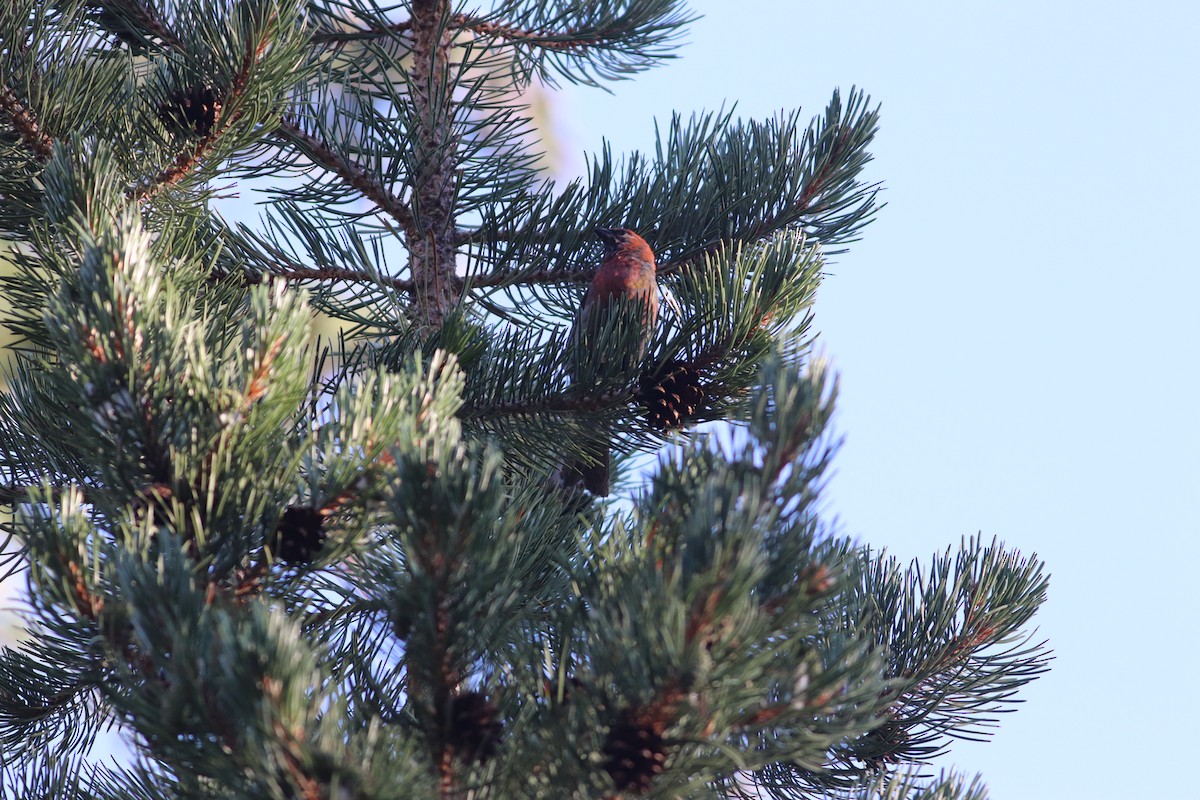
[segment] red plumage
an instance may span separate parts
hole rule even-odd
[[[659,304],[655,257],[648,243],[634,231],[622,228],[597,228],[596,233],[605,244],[605,255],[581,304],[572,333],[572,349],[578,364],[583,359],[604,359],[613,355],[582,350],[577,344],[583,331],[599,331],[606,320],[606,313],[614,298],[622,297],[644,303],[643,329],[641,341],[635,359],[640,361],[657,320]],[[595,496],[607,496],[609,492],[610,445],[607,441],[600,440],[589,443],[587,459],[568,462],[564,469],[564,478],[568,485],[581,484]],[[572,371],[578,373],[578,366]]]

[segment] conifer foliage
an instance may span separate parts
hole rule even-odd
[[[12,267],[3,285],[7,327],[19,336],[0,398],[0,495],[11,511],[0,576],[27,584],[26,637],[0,654],[0,795],[35,798],[234,798],[983,797],[980,783],[919,774],[956,737],[980,736],[1048,662],[1028,623],[1047,591],[1039,561],[976,537],[910,568],[844,538],[819,516],[819,490],[835,448],[828,427],[837,385],[810,355],[813,301],[826,258],[854,241],[877,210],[877,188],[863,177],[879,113],[861,91],[836,92],[822,113],[746,121],[721,112],[663,120],[653,153],[591,155],[583,178],[559,185],[539,173],[537,130],[524,92],[533,81],[609,85],[671,58],[692,14],[677,0],[92,0],[8,0],[0,11],[0,229]],[[567,332],[601,255],[596,226],[638,230],[657,253],[659,281],[679,302],[661,314],[637,369],[571,359]],[[598,434],[614,443],[616,491],[604,501],[557,480],[564,461],[583,458]],[[641,312],[618,304],[591,344],[598,352],[639,353]],[[120,731],[135,758],[96,762],[90,746],[104,728]],[[223,200],[235,192],[263,201],[261,217],[234,219]],[[640,478],[628,456],[656,452],[658,464]],[[316,319],[339,323],[333,339],[314,335]]]

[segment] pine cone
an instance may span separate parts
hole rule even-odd
[[[447,741],[461,759],[468,762],[475,761],[482,763],[494,756],[500,745],[503,725],[499,717],[498,707],[485,694],[478,692],[465,692],[451,698],[451,721]]]
[[[654,375],[644,375],[636,399],[647,408],[647,420],[650,426],[664,431],[681,427],[702,407],[705,397],[699,370],[687,364],[671,361],[660,371]]]
[[[211,87],[196,87],[191,89],[174,92],[168,100],[160,105],[158,111],[159,119],[166,125],[192,132],[203,136],[210,132],[220,112],[221,102]]]
[[[289,564],[308,564],[322,548],[327,535],[323,529],[324,517],[318,509],[306,506],[294,506],[286,509],[277,529],[268,538],[268,547],[277,558]]]
[[[604,766],[619,792],[643,793],[649,790],[653,778],[664,771],[666,758],[666,745],[659,726],[648,720],[640,720],[634,715],[626,714],[624,718],[610,728],[603,750],[607,757]]]

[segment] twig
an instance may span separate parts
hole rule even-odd
[[[593,43],[600,41],[600,37],[594,34],[581,37],[575,28],[569,28],[562,32],[528,30],[509,25],[472,18],[465,15],[455,15],[453,22],[455,26],[465,30],[469,30],[479,35],[504,39],[516,43],[524,44],[561,52],[567,52],[583,48]]]
[[[600,37],[593,35],[581,37],[573,27],[561,32],[528,30],[463,14],[456,14],[450,18],[448,27],[471,32],[480,36],[505,39],[511,42],[522,43],[557,51],[567,51],[579,49],[593,42],[599,41]],[[344,31],[330,31],[314,34],[310,40],[315,44],[331,44],[393,37],[413,30],[414,22],[410,19],[380,27],[375,27]]]
[[[335,174],[370,200],[407,230],[411,230],[414,223],[412,212],[405,202],[394,195],[361,167],[337,153],[323,141],[303,131],[296,122],[285,118],[273,132],[274,136],[299,146],[308,157]]]

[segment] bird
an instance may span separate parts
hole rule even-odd
[[[572,378],[577,379],[582,370],[603,365],[612,357],[626,359],[625,364],[640,362],[658,319],[659,301],[655,255],[647,242],[632,230],[624,228],[596,228],[595,232],[604,245],[605,253],[579,308],[570,337],[571,369]],[[609,320],[614,298],[621,298],[640,303],[643,311],[641,337],[635,353],[616,354],[595,352],[589,345]],[[587,443],[587,458],[568,461],[563,470],[564,482],[567,486],[581,485],[594,496],[607,497],[610,490],[610,441],[601,436]]]

